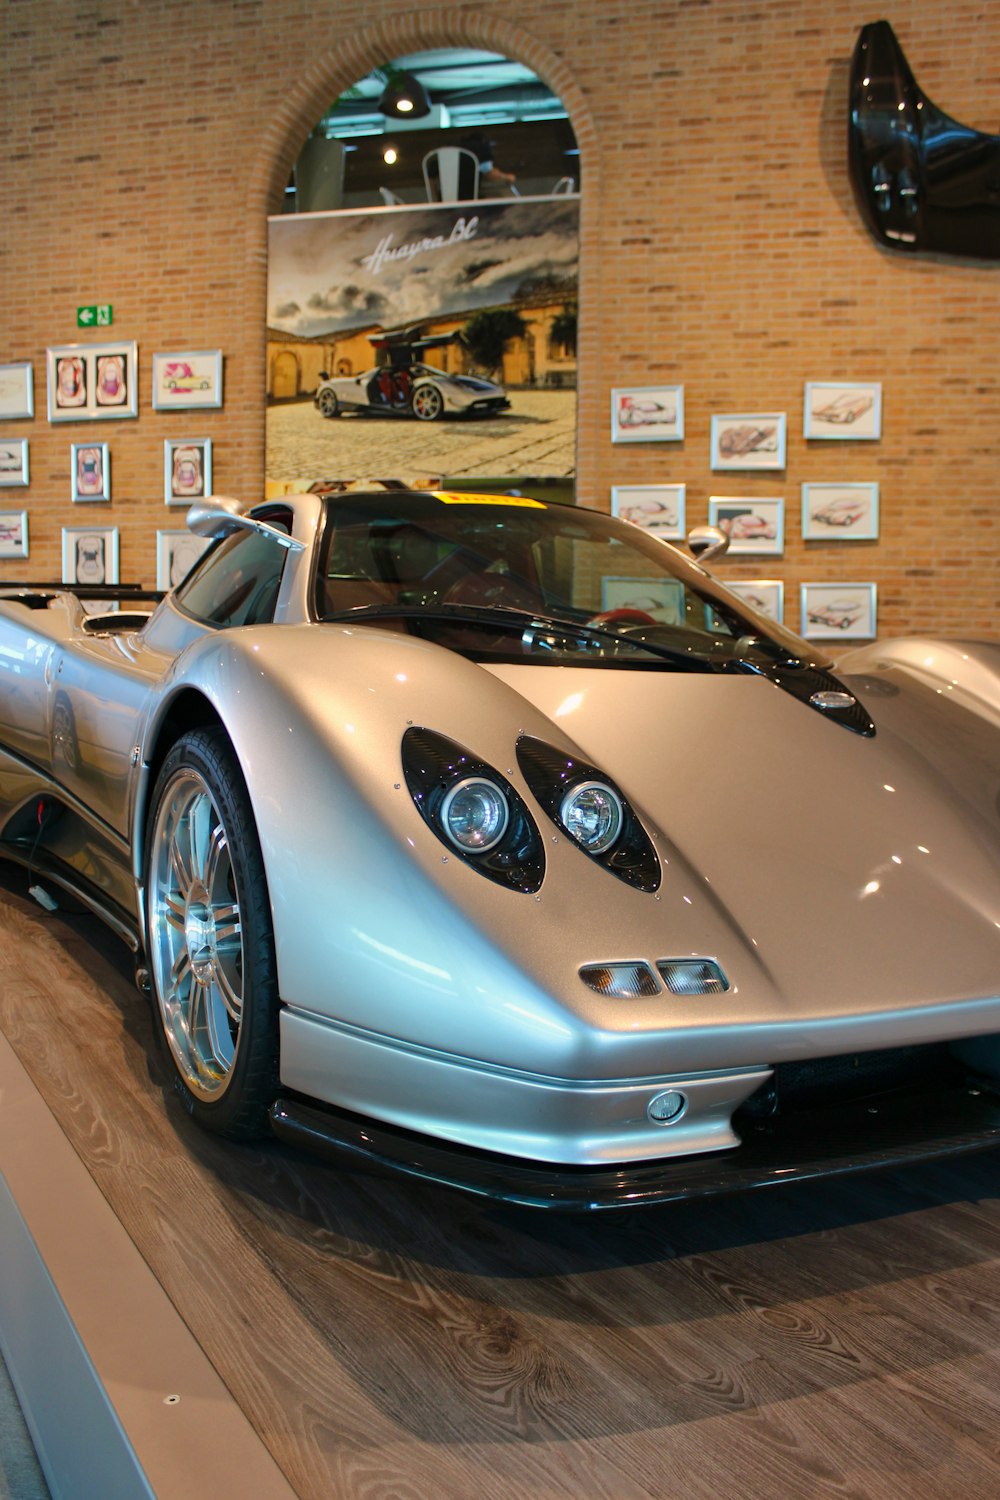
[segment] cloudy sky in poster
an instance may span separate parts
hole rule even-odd
[[[548,285],[574,295],[577,281],[578,204],[566,199],[527,200],[277,217],[269,223],[268,328],[308,338],[376,325],[395,328],[438,316],[469,312],[484,307],[510,305]]]

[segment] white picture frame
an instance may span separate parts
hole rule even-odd
[[[855,382],[806,382],[804,396],[804,437],[809,440],[824,440],[878,441],[881,437],[882,413],[882,383],[859,381]]]
[[[119,536],[117,527],[81,527],[62,528],[62,581],[67,584],[96,586],[119,583]]]
[[[733,496],[711,496],[709,500],[709,524],[716,527],[730,538],[727,555],[781,555],[784,550],[784,499],[779,497]]]
[[[221,350],[154,352],[152,363],[152,406],[157,411],[204,408],[221,408],[223,404],[223,358]]]
[[[661,578],[612,576],[602,578],[602,613],[624,611],[648,616],[659,623],[678,624],[683,622],[685,599],[684,585],[680,580]]]
[[[25,558],[29,556],[28,533],[28,514],[26,510],[0,510],[0,558]]]
[[[167,439],[164,443],[164,501],[167,506],[191,506],[212,493],[212,439],[202,437],[191,439]]]
[[[0,420],[18,420],[34,418],[33,367],[31,360],[0,364]]]
[[[137,347],[134,340],[96,345],[72,344],[47,349],[48,401],[48,419],[50,423],[134,418],[138,416],[138,386]]]
[[[807,639],[870,640],[876,637],[877,588],[875,583],[843,582],[803,583],[800,589],[800,635]]]
[[[663,540],[680,540],[686,536],[686,484],[667,484],[663,485],[625,485],[612,487],[612,514],[633,524]]]
[[[733,413],[714,414],[711,419],[711,469],[718,471],[784,470],[786,461],[786,444],[787,422],[785,412]]]
[[[27,439],[8,439],[0,435],[0,487],[26,487],[29,483],[29,444]]]
[[[612,443],[680,441],[684,438],[684,386],[670,385],[617,388],[612,390]]]
[[[812,482],[802,484],[802,535],[805,540],[820,541],[844,541],[877,540],[879,535],[879,484],[875,482]]]
[[[108,503],[111,499],[110,455],[107,443],[83,443],[71,444],[71,498],[74,503]]]
[[[209,546],[211,539],[197,536],[185,528],[157,530],[157,589],[167,591],[176,586]]]
[[[727,582],[726,587],[746,605],[765,617],[779,624],[784,623],[784,581],[776,579],[755,579]]]

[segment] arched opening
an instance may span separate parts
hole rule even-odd
[[[347,480],[393,476],[416,482],[573,496],[576,452],[576,339],[565,332],[577,320],[580,192],[579,150],[567,110],[553,90],[529,67],[500,52],[448,47],[401,55],[377,66],[341,92],[312,127],[291,173],[283,209],[269,224],[267,477],[270,493],[333,476]],[[276,381],[294,352],[298,402]]]

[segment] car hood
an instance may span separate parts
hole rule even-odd
[[[664,886],[696,890],[712,912],[706,933],[766,971],[777,994],[796,1004],[838,1009],[876,988],[887,1005],[997,994],[1000,977],[1000,746],[995,727],[897,670],[846,679],[877,722],[873,738],[853,734],[763,678],[500,665],[489,669],[548,717],[591,761],[614,778],[658,835],[665,860]]]

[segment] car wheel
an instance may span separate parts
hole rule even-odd
[[[323,416],[332,418],[340,416],[340,408],[336,393],[331,389],[320,390],[317,400],[318,407]]]
[[[169,752],[156,784],[147,830],[146,871],[147,950],[156,1025],[166,1047],[180,1097],[197,1123],[231,1138],[247,1138],[267,1131],[267,1110],[277,1094],[278,1012],[276,965],[267,886],[258,836],[247,790],[230,744],[222,731],[202,729],[185,734]]]
[[[444,407],[444,400],[439,390],[432,383],[417,384],[414,389],[412,399],[412,407],[414,416],[423,421],[431,421],[439,419],[443,415]]]

